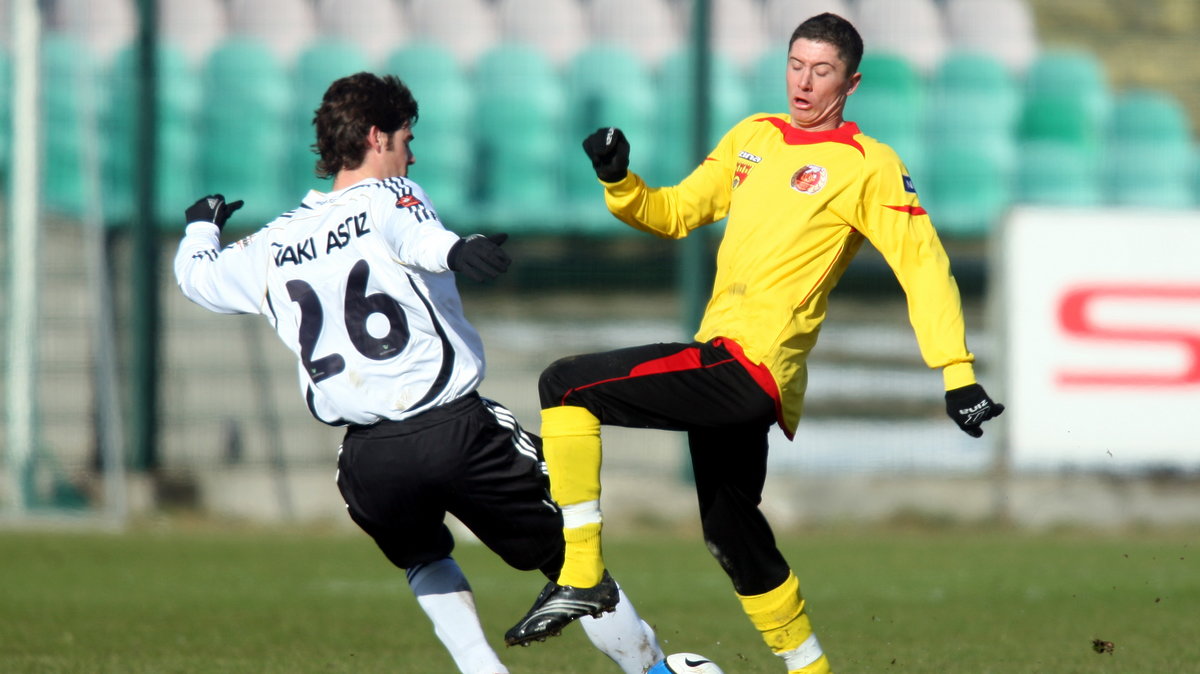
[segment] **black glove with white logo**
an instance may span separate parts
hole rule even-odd
[[[500,246],[509,238],[505,232],[491,235],[475,234],[461,239],[453,245],[448,254],[447,263],[450,269],[464,274],[478,282],[495,279],[498,275],[506,271],[511,261],[510,257]]]
[[[982,423],[987,420],[998,416],[1005,410],[1004,405],[994,402],[979,384],[973,384],[947,391],[945,395],[947,413],[964,432],[973,437],[979,437],[983,435]]]
[[[230,203],[226,203],[224,196],[220,194],[214,194],[202,198],[197,201],[185,211],[186,220],[185,225],[195,222],[210,222],[217,225],[219,229],[223,229],[225,223],[234,212],[243,206],[244,202],[240,200]]]
[[[614,126],[599,129],[584,140],[582,145],[584,150],[590,159],[597,176],[601,180],[607,182],[615,182],[624,178],[627,174],[629,162],[630,145],[622,131]]]

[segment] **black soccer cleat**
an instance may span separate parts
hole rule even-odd
[[[559,585],[552,581],[545,586],[526,615],[504,635],[507,646],[521,645],[526,646],[535,641],[544,641],[549,637],[560,635],[563,629],[572,622],[584,616],[600,617],[603,613],[614,611],[619,601],[618,586],[606,570],[599,584],[593,587],[585,588]]]

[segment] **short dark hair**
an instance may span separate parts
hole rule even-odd
[[[789,50],[797,39],[804,39],[831,44],[838,49],[839,57],[846,63],[848,70],[847,75],[852,75],[857,72],[863,53],[863,41],[858,31],[849,21],[838,15],[826,12],[812,17],[801,23],[794,31],[789,42]]]
[[[418,105],[409,88],[395,75],[380,76],[366,72],[360,72],[336,80],[327,89],[312,121],[316,131],[316,142],[312,147],[319,156],[316,166],[316,175],[322,178],[332,177],[344,169],[355,169],[361,165],[365,155],[364,139],[373,125],[385,133],[394,133],[406,124],[415,124],[418,117]]]

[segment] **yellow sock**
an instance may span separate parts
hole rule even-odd
[[[763,594],[747,596],[737,595],[751,621],[762,634],[764,640],[774,653],[784,659],[790,674],[831,674],[830,666],[812,629],[810,621],[805,612],[805,602],[801,595],[798,580],[794,574],[789,572],[788,578],[778,587]]]
[[[561,585],[591,588],[600,582],[605,568],[601,552],[600,471],[602,458],[599,420],[585,408],[572,406],[542,409],[543,451],[550,480],[551,495],[564,511],[564,537],[566,544],[564,564],[557,582]]]
[[[601,581],[605,567],[601,550],[601,524],[597,522],[573,528],[563,528],[566,549],[562,571],[556,582],[561,585],[569,585],[582,588],[593,587]]]

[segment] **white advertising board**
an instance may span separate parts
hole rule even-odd
[[[1005,419],[1013,467],[1020,469],[1168,467],[1192,470],[1200,468],[1200,212],[1149,212],[1141,210],[1077,211],[1018,209],[1005,224],[991,282],[1000,295],[997,329],[1005,334],[1006,405]]]

